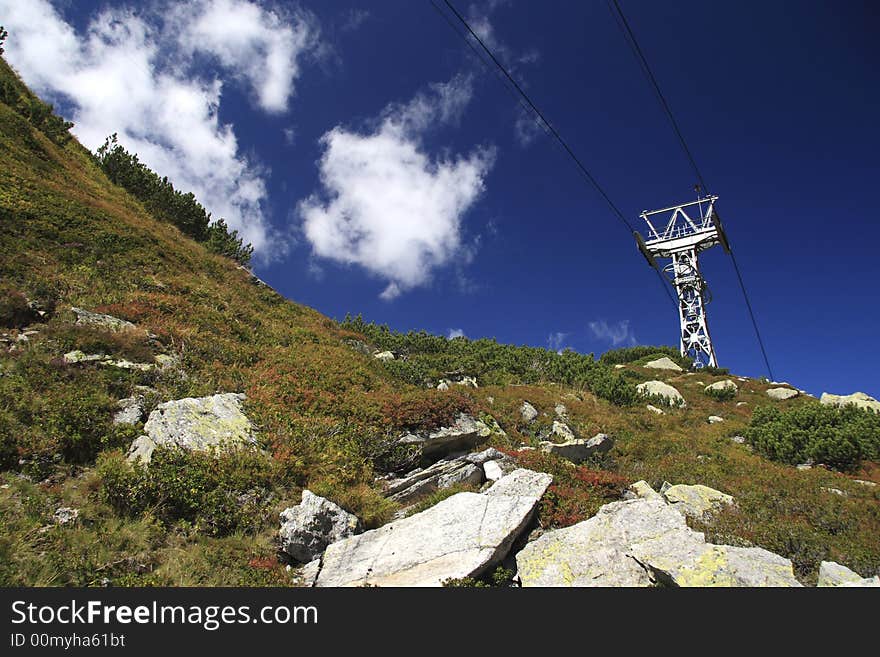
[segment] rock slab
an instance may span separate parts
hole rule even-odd
[[[381,586],[441,586],[446,579],[478,576],[505,557],[512,543],[530,522],[539,500],[551,479],[549,475],[518,470],[499,480],[486,494],[463,492],[452,496],[420,513],[330,545],[324,554],[321,569],[315,582],[318,587],[377,585]]]
[[[302,490],[301,504],[286,509],[280,513],[281,527],[279,532],[282,550],[299,562],[309,562],[322,553],[332,543],[356,534],[361,530],[358,518],[332,502],[307,490]]]
[[[667,405],[674,406],[683,407],[686,403],[684,398],[678,390],[672,386],[662,381],[654,380],[637,385],[637,390],[639,394],[645,397],[660,397]]]

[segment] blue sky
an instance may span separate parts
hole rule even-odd
[[[93,149],[111,132],[184,189],[192,189],[215,216],[224,216],[258,245],[257,273],[283,294],[340,320],[348,311],[402,330],[417,329],[589,352],[634,344],[677,344],[677,314],[629,236],[553,141],[538,130],[494,76],[482,67],[428,1],[253,3],[243,0],[140,3],[0,0],[0,16],[10,33],[5,56],[30,85],[77,123],[74,133]],[[815,393],[863,391],[880,396],[876,342],[880,327],[880,261],[875,250],[880,102],[878,12],[867,3],[620,1],[712,191],[741,266],[776,377]],[[693,198],[694,175],[604,0],[458,2],[457,6],[473,23],[635,226],[642,211]],[[702,265],[713,295],[708,318],[720,365],[747,376],[766,374],[730,260],[719,248],[703,254]]]

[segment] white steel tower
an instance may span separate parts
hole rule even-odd
[[[635,236],[640,250],[651,266],[660,271],[656,258],[670,258],[671,262],[664,267],[663,271],[670,279],[677,293],[680,322],[680,350],[682,355],[693,359],[695,367],[718,366],[707,323],[706,306],[710,300],[707,285],[699,270],[698,256],[700,252],[719,244],[729,253],[729,244],[715,208],[717,196],[709,195],[688,203],[652,211],[644,211],[640,214],[649,227],[647,240],[636,231]]]

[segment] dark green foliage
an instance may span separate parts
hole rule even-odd
[[[0,327],[9,328],[21,328],[28,325],[35,320],[36,316],[28,306],[26,297],[19,291],[7,286],[0,284]]]
[[[192,523],[197,531],[213,536],[226,535],[234,531],[254,531],[264,521],[273,486],[279,482],[281,470],[273,460],[257,452],[249,450],[236,450],[218,456],[179,449],[157,448],[153,453],[149,467],[129,464],[119,452],[103,453],[98,460],[97,468],[102,480],[102,498],[119,513],[137,516],[150,510],[155,517],[167,523],[182,521]]]
[[[845,471],[855,470],[864,459],[877,460],[880,456],[880,414],[850,406],[841,409],[812,402],[783,412],[774,406],[764,406],[756,408],[745,436],[758,452],[771,459],[790,464],[796,464],[811,461],[824,464]]]
[[[450,339],[423,331],[403,333],[392,331],[388,326],[365,322],[359,314],[357,317],[346,316],[340,327],[366,337],[368,342],[380,349],[394,352],[400,358],[384,363],[387,369],[402,380],[421,386],[435,386],[440,379],[459,375],[476,376],[481,385],[533,384],[543,382],[551,382],[589,389],[594,394],[615,404],[626,405],[635,402],[636,392],[634,384],[608,366],[595,361],[592,354],[581,354],[568,349],[560,353],[542,348],[499,344],[493,339],[472,340],[462,337]]]
[[[45,103],[31,94],[25,92],[12,80],[0,80],[0,102],[6,104],[57,145],[65,145],[71,138],[69,130],[74,124],[65,120],[54,113],[53,105]],[[6,33],[0,25],[0,45]]]
[[[0,55],[4,54],[4,48],[3,46],[7,37],[8,37],[8,33],[1,24],[0,27]]]
[[[706,366],[700,369],[700,373],[707,374],[717,376],[726,376],[730,374],[729,368]]]
[[[678,350],[670,346],[656,346],[644,345],[611,350],[605,353],[599,358],[599,362],[606,365],[624,364],[633,363],[637,361],[648,361],[664,357],[668,357],[686,370],[691,369],[693,362],[689,359],[682,356]]]
[[[96,152],[96,159],[101,168],[111,181],[123,188],[143,203],[146,209],[157,219],[177,226],[182,232],[198,241],[206,243],[207,248],[213,252],[233,259],[245,265],[250,261],[253,249],[250,244],[244,245],[236,230],[231,232],[222,218],[212,223],[210,215],[191,192],[185,194],[175,189],[167,177],[160,177],[139,160],[137,154],[128,152],[118,141],[117,134],[112,134]]]
[[[511,586],[511,582],[516,573],[512,570],[499,565],[495,570],[490,573],[485,574],[479,578],[470,577],[445,579],[442,583],[442,587],[453,588],[482,588],[505,587]]]
[[[704,391],[707,396],[717,401],[722,402],[729,401],[736,397],[737,393],[736,389],[732,387],[725,387],[720,389],[714,388],[708,388]]]
[[[248,264],[253,254],[253,247],[249,244],[245,245],[239,236],[237,230],[230,231],[222,217],[208,226],[206,246],[209,251],[232,259],[242,264]]]

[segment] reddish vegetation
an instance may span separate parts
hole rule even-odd
[[[553,527],[566,527],[587,519],[595,514],[602,505],[619,499],[629,482],[626,478],[606,470],[594,469],[584,466],[574,466],[565,460],[537,451],[507,452],[516,458],[523,467],[552,474],[554,480],[541,502],[540,513],[541,524],[546,528]]]

